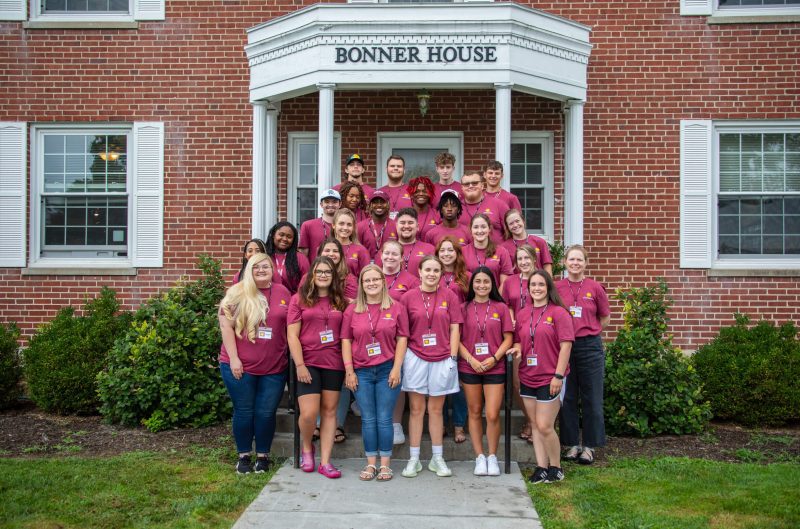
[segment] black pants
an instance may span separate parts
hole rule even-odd
[[[605,446],[606,442],[603,408],[605,355],[600,335],[577,338],[573,345],[570,358],[570,372],[567,378],[566,390],[560,416],[560,441],[563,446],[580,445],[593,448]],[[580,426],[583,430],[583,442],[580,442]]]

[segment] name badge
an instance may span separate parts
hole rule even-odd
[[[382,353],[380,343],[376,342],[372,343],[366,345],[366,349],[367,351],[368,357],[380,356]]]
[[[323,344],[332,343],[334,340],[333,331],[331,330],[327,330],[319,333],[320,337],[320,342]]]
[[[425,347],[429,347],[436,346],[437,344],[436,335],[432,333],[433,334],[426,334],[422,335],[423,345]]]
[[[571,315],[575,318],[581,318],[582,312],[582,307],[578,306],[571,306],[569,309]]]
[[[538,365],[538,361],[537,356],[528,356],[526,360],[526,365],[530,367],[535,367]]]
[[[487,343],[476,343],[475,346],[475,356],[484,356],[489,354],[489,344]]]
[[[270,340],[272,337],[272,329],[268,327],[259,327],[257,333],[257,338],[259,339],[266,340]]]
[[[391,220],[395,220],[397,218],[398,214],[398,212],[396,211],[392,211],[389,213],[389,217]]]

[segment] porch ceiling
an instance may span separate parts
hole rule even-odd
[[[585,100],[587,68],[591,47],[589,40],[590,28],[550,14],[511,3],[405,4],[342,4],[313,5],[249,29],[246,52],[250,68],[250,100],[275,102],[316,91],[318,84],[334,83],[337,90],[443,88],[494,88],[495,84],[511,84],[515,90],[560,100],[574,99]]]

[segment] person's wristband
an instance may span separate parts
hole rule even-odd
[[[348,367],[353,367],[353,363],[351,362],[344,362],[344,366],[347,368]]]
[[[555,373],[554,376],[554,378],[558,379],[563,381],[564,377],[565,376],[558,373]]]
[[[305,364],[303,363],[299,364],[296,364],[297,369],[298,368],[301,367],[305,367]]]

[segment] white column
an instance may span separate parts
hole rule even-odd
[[[583,117],[584,101],[571,100],[566,103],[565,112],[566,116],[565,125],[565,160],[564,211],[564,242],[566,246],[583,243]]]
[[[510,83],[495,83],[496,109],[495,155],[496,160],[503,164],[504,170],[504,177],[501,184],[504,189],[510,190],[510,173],[511,117],[511,89],[513,85]]]
[[[253,103],[253,150],[252,195],[252,237],[264,238],[268,234],[264,230],[266,223],[266,217],[267,211],[265,202],[267,170],[266,160],[267,156],[267,103],[263,101]]]
[[[262,238],[265,238],[271,228],[278,220],[278,176],[277,172],[278,162],[278,116],[280,112],[280,103],[269,104],[266,117],[266,179],[264,200],[265,208],[265,221]]]
[[[321,83],[316,85],[319,90],[319,118],[318,141],[318,196],[322,196],[325,191],[333,187],[334,183],[332,172],[333,166],[334,142],[334,132],[333,128],[334,114],[334,92],[335,84],[329,83]]]

